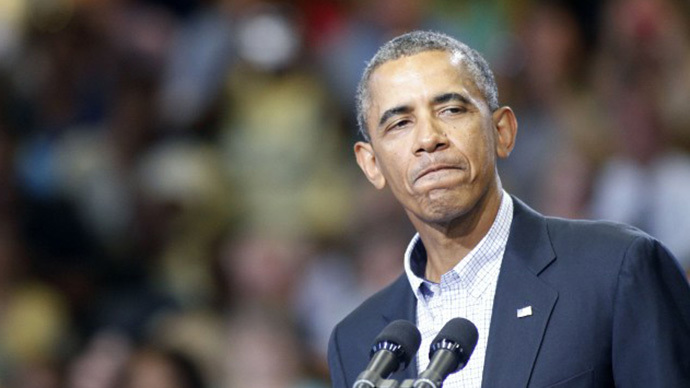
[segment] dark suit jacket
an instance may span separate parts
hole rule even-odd
[[[514,198],[514,216],[497,284],[484,368],[482,387],[690,387],[690,288],[675,259],[658,241],[631,227],[604,222],[576,221],[544,217]],[[329,345],[328,358],[333,388],[351,387],[356,377],[367,365],[372,341],[388,323],[399,318],[416,322],[416,299],[404,274],[393,283],[367,300],[334,328]],[[407,369],[391,376],[399,381],[417,376],[414,360]],[[517,309],[532,305],[532,316],[517,318]]]

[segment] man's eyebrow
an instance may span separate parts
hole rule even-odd
[[[446,103],[451,101],[455,101],[460,102],[464,104],[471,105],[471,101],[465,96],[459,93],[452,92],[450,93],[445,93],[437,96],[433,98],[432,102],[435,104],[441,104]]]
[[[377,126],[380,127],[387,121],[392,117],[399,114],[403,114],[408,113],[412,111],[412,108],[409,106],[399,106],[392,108],[385,111],[382,115]]]

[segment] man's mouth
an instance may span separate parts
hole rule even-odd
[[[465,170],[461,166],[448,164],[434,164],[424,169],[419,173],[415,179],[415,183],[416,182],[427,176],[433,175],[437,173],[449,171],[454,170]]]

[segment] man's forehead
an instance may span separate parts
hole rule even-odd
[[[372,107],[387,100],[395,99],[402,94],[418,96],[425,93],[429,99],[434,98],[438,93],[450,91],[450,89],[460,87],[468,93],[481,98],[482,96],[473,74],[468,68],[463,54],[459,52],[450,52],[438,50],[421,52],[413,55],[403,57],[383,63],[373,72],[369,80],[370,98],[370,103]]]
[[[431,60],[440,62],[443,61],[450,65],[455,67],[459,70],[465,70],[465,56],[459,52],[453,52],[442,50],[428,50],[408,55],[404,55],[400,57],[386,61],[378,65],[372,72],[370,79],[375,77],[383,71],[390,70],[390,68],[400,68],[406,65],[416,64],[417,62],[426,63]]]
[[[467,71],[468,69],[467,60],[467,56],[463,53],[459,51],[448,52],[449,58],[450,56],[449,60],[452,65],[463,69]]]

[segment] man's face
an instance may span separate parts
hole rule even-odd
[[[481,92],[457,55],[439,51],[429,51],[385,63],[375,70],[369,81],[370,98],[367,120],[371,143],[358,142],[355,147],[358,162],[370,181],[379,189],[389,185],[393,193],[411,217],[426,223],[449,223],[468,213],[489,193],[497,191],[496,156],[506,157],[512,148],[516,125],[510,108],[501,108],[492,114]],[[513,130],[505,130],[506,119],[513,124]]]

